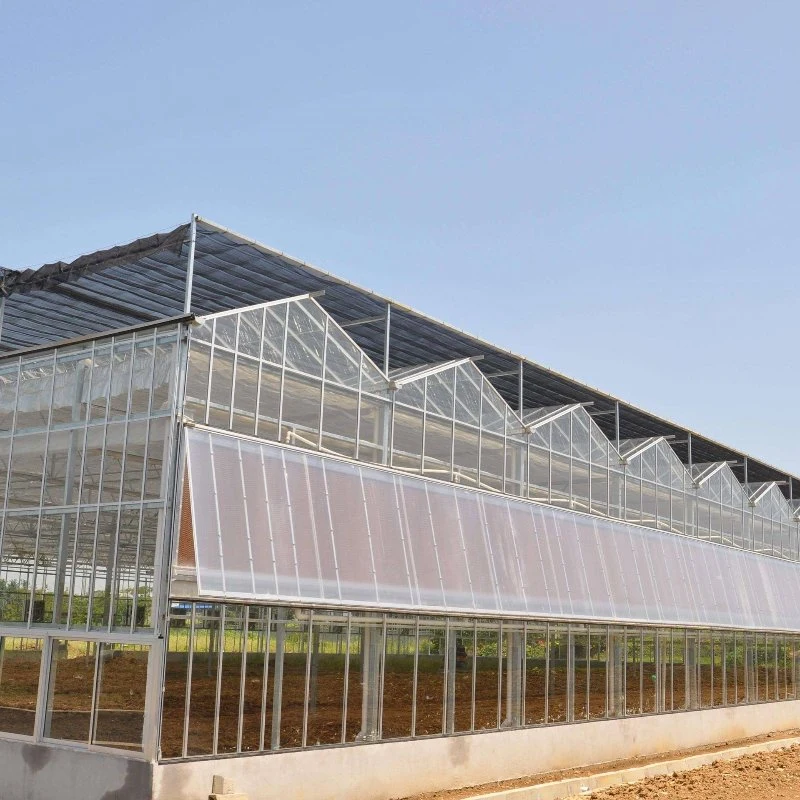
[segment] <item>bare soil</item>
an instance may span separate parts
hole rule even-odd
[[[748,755],[731,761],[721,760],[696,770],[653,778],[596,792],[585,796],[596,800],[635,798],[639,800],[753,800],[774,800],[778,798],[800,798],[800,744],[778,751]],[[712,747],[702,747],[665,753],[659,755],[604,763],[590,767],[537,774],[518,779],[490,783],[461,789],[426,793],[401,800],[467,800],[477,795],[530,786],[568,778],[585,776],[705,753],[713,753],[733,747],[778,739],[800,736],[800,729],[740,740],[724,742]]]

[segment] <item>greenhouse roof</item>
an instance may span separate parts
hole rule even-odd
[[[211,313],[310,292],[377,364],[399,371],[471,357],[512,408],[528,410],[544,407],[583,404],[611,441],[665,436],[684,463],[689,463],[689,441],[693,463],[728,461],[742,482],[782,481],[781,490],[790,495],[793,476],[735,450],[483,340],[200,217],[164,233],[83,256],[69,263],[57,262],[32,270],[0,269],[0,355],[169,319]],[[391,331],[388,365],[383,361],[388,317]],[[619,431],[613,413],[619,402]]]

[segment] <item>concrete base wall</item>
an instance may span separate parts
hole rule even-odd
[[[118,756],[48,745],[40,745],[14,740],[0,739],[0,799],[8,800],[147,800],[152,797],[153,765],[145,761]]]
[[[546,727],[443,738],[377,744],[156,765],[154,769],[154,798],[161,800],[205,800],[211,789],[212,775],[219,774],[233,781],[238,792],[246,794],[250,800],[339,800],[352,797],[361,800],[385,800],[438,789],[462,787],[561,769],[735,740],[770,732],[800,727],[800,700],[776,703]]]

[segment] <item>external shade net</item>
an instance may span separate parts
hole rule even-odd
[[[796,564],[677,535],[412,476],[191,427],[186,431],[199,592],[203,596],[266,600],[304,601],[370,607],[626,621],[800,631],[800,568]]]

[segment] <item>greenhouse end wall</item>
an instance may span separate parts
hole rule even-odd
[[[36,765],[49,746],[92,754],[107,753],[110,773],[131,761],[144,762],[157,756],[158,701],[162,667],[165,595],[178,423],[179,378],[185,359],[185,326],[170,324],[147,326],[50,348],[37,349],[0,359],[0,708],[0,738],[15,738]],[[29,768],[24,759],[19,765],[3,764],[3,777]]]

